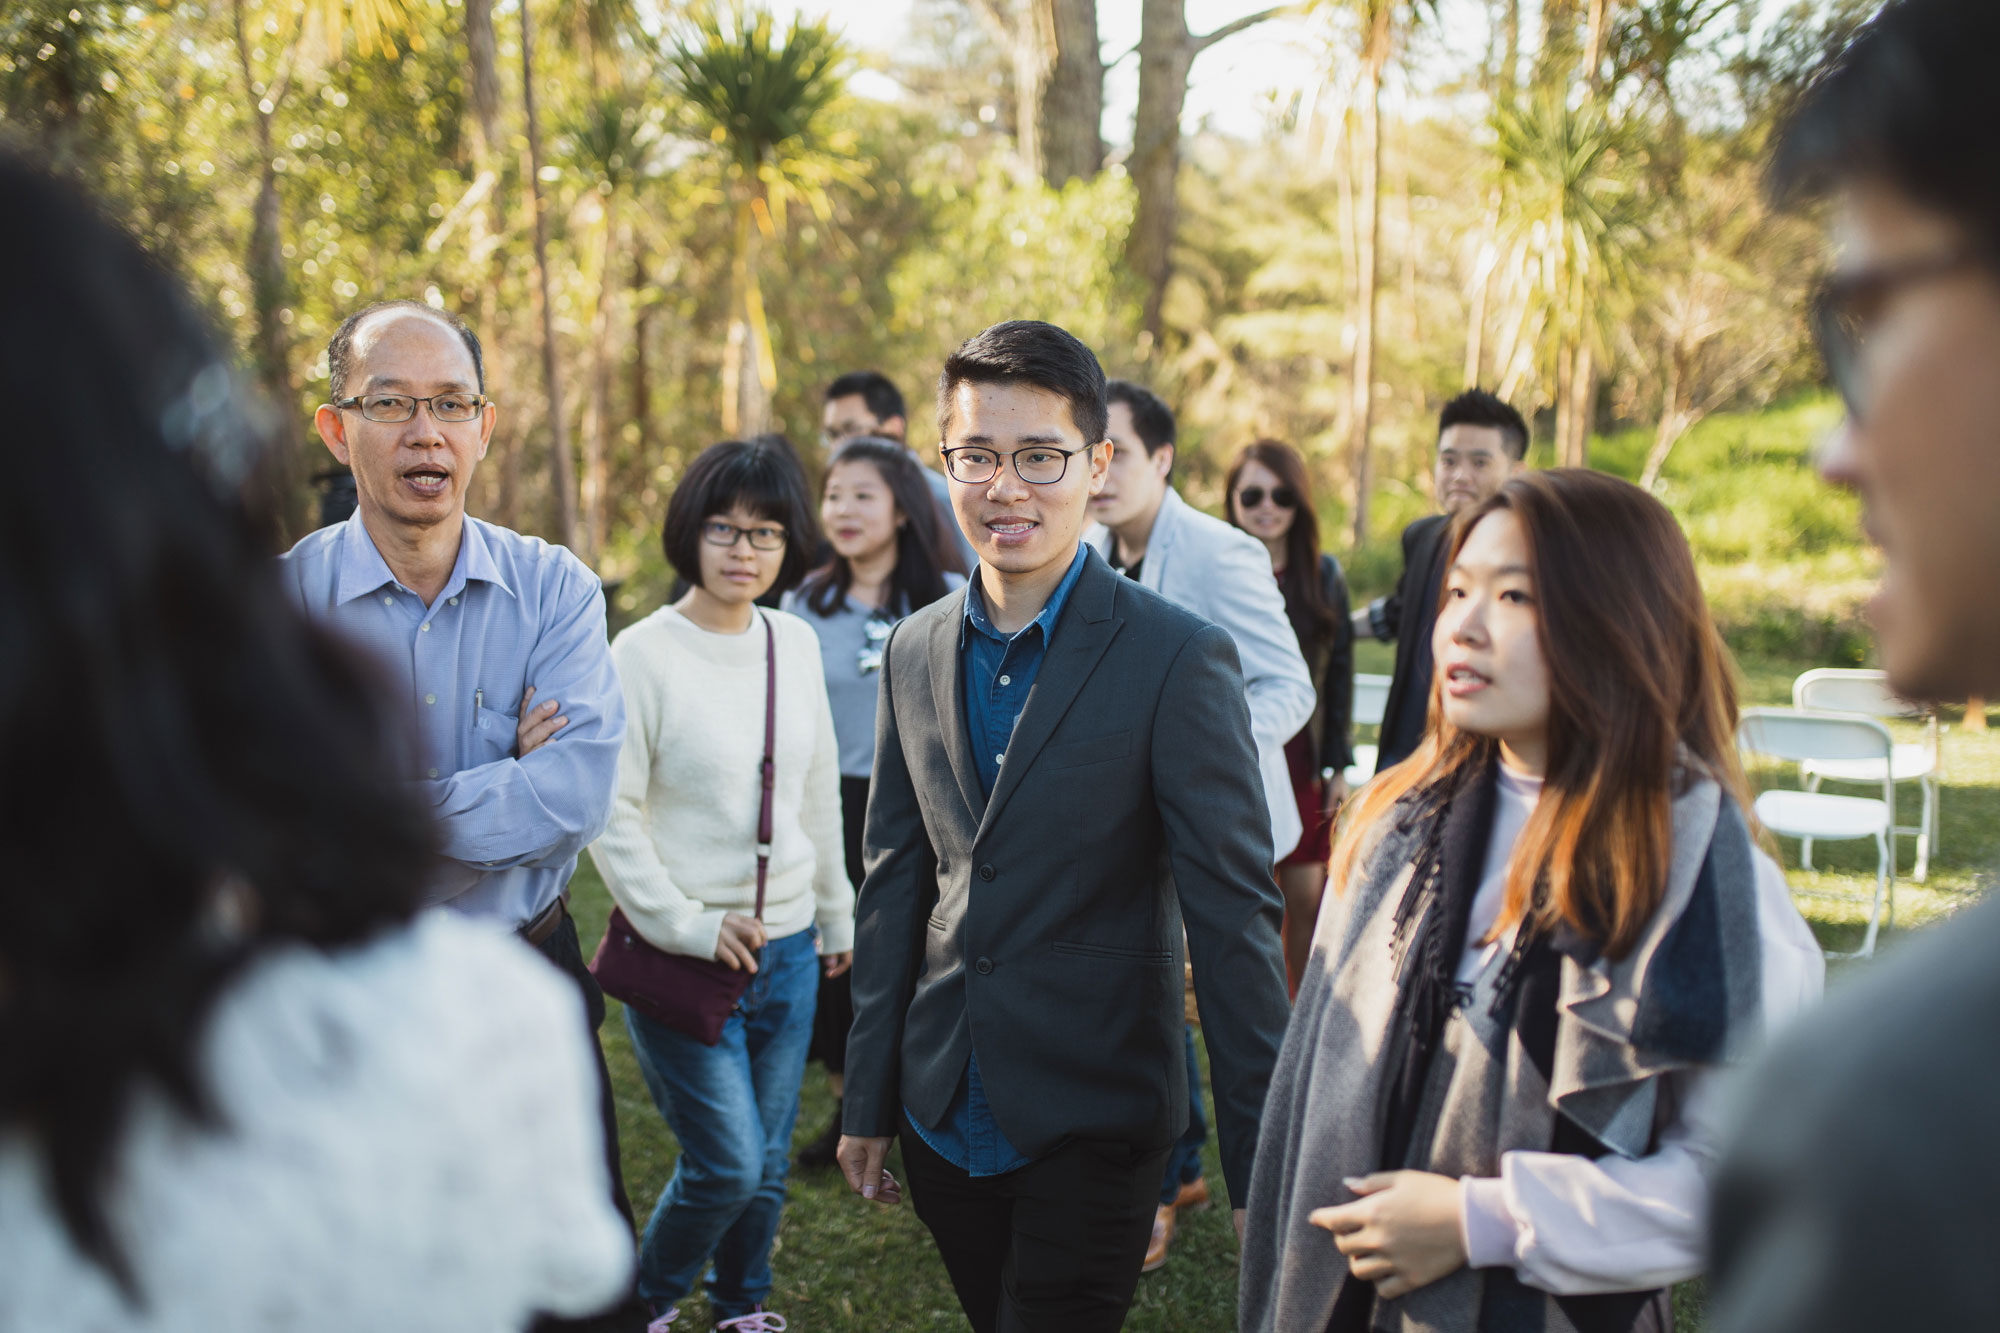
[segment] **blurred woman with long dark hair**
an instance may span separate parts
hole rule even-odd
[[[1243,448],[1231,464],[1225,483],[1228,521],[1261,540],[1268,549],[1290,621],[1318,693],[1316,707],[1306,726],[1286,745],[1285,754],[1303,830],[1299,843],[1279,864],[1277,873],[1286,908],[1283,936],[1289,978],[1295,991],[1305,964],[1326,881],[1334,814],[1348,793],[1343,773],[1351,761],[1351,724],[1354,668],[1348,590],[1338,559],[1322,550],[1304,460],[1290,445],[1263,439]]]
[[[1,397],[0,588],[0,954],[0,1328],[206,1332],[520,1329],[539,1311],[581,1315],[610,1303],[631,1271],[631,1236],[609,1202],[593,1067],[576,990],[521,943],[443,914],[414,915],[437,852],[431,822],[401,782],[394,727],[364,666],[283,595],[268,532],[242,500],[263,488],[273,440],[240,400],[218,346],[173,281],[66,189],[0,156]]]
[[[784,597],[783,608],[806,619],[818,636],[840,758],[840,788],[846,869],[857,891],[863,880],[862,839],[874,755],[876,708],[882,653],[897,621],[964,584],[964,575],[946,571],[948,535],[940,530],[940,515],[921,467],[905,447],[883,438],[860,436],[843,441],[829,461],[818,514],[830,554],[827,561]],[[821,979],[810,1056],[825,1065],[835,1106],[829,1123],[797,1156],[801,1168],[831,1167],[840,1133],[846,1040],[853,1018],[850,977],[844,973]]]
[[[1723,1070],[1820,991],[1824,964],[1774,862],[1756,846],[1735,748],[1736,690],[1685,540],[1665,506],[1635,486],[1593,472],[1564,469],[1519,477],[1458,521],[1434,641],[1437,664],[1427,739],[1413,756],[1379,776],[1356,800],[1332,853],[1333,884],[1268,1097],[1250,1199],[1240,1302],[1242,1329],[1288,1333],[1508,1329],[1672,1330],[1666,1288],[1701,1269],[1708,1169],[1720,1141]]]

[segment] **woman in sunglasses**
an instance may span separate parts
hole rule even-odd
[[[1666,1333],[1674,1327],[1666,1288],[1702,1271],[1709,1174],[1727,1116],[1726,1069],[1820,992],[1825,965],[1775,863],[1757,846],[1735,747],[1737,701],[1728,655],[1711,621],[1687,543],[1664,505],[1632,484],[1583,469],[1518,475],[1456,522],[1433,642],[1437,664],[1424,743],[1360,793],[1332,854],[1333,887],[1269,1091],[1248,1206],[1239,1320],[1245,1333],[1461,1333],[1497,1329]]]
[[[841,856],[838,758],[817,643],[801,619],[754,605],[759,596],[797,582],[817,538],[801,475],[776,442],[717,443],[693,461],[669,503],[663,535],[666,557],[690,588],[684,596],[623,631],[611,645],[626,700],[628,723],[610,824],[591,852],[625,920],[615,917],[597,965],[603,977],[616,949],[637,950],[628,930],[660,953],[710,960],[751,976],[716,1034],[625,1008],[633,1050],[652,1097],[681,1145],[680,1159],[640,1238],[639,1289],[663,1331],[714,1260],[707,1291],[713,1327],[741,1333],[776,1333],[785,1321],[763,1309],[773,1284],[769,1259],[779,1223],[819,976],[844,974],[851,960],[854,898]]]
[[[900,619],[964,584],[964,576],[944,569],[947,534],[940,531],[939,512],[921,468],[907,448],[886,439],[861,435],[841,443],[829,462],[818,515],[832,556],[783,599],[783,608],[806,619],[818,636],[840,761],[840,792],[847,874],[857,890],[863,880],[862,839],[874,752],[879,673],[889,633]],[[822,979],[809,1058],[823,1062],[836,1106],[827,1127],[797,1156],[800,1168],[832,1167],[840,1134],[846,1040],[853,1018],[850,978],[844,973]]]
[[[1325,883],[1334,812],[1348,793],[1342,773],[1350,762],[1353,677],[1353,647],[1347,586],[1338,559],[1321,551],[1303,458],[1290,445],[1265,439],[1242,449],[1225,478],[1229,521],[1265,543],[1284,598],[1286,611],[1317,690],[1317,705],[1305,728],[1286,745],[1285,753],[1303,829],[1299,843],[1277,868],[1286,908],[1283,936],[1288,973],[1295,992],[1306,961]]]

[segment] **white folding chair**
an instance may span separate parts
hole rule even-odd
[[[1920,822],[1915,826],[1895,826],[1892,835],[1914,835],[1916,843],[1913,879],[1920,883],[1926,881],[1929,857],[1937,848],[1939,827],[1939,726],[1937,714],[1890,693],[1885,673],[1877,670],[1828,668],[1806,671],[1795,680],[1792,693],[1794,707],[1807,710],[1847,712],[1879,718],[1925,718],[1922,741],[1896,744],[1886,769],[1891,783],[1918,782],[1922,799]],[[1801,775],[1807,791],[1818,791],[1823,781],[1873,785],[1883,780],[1882,763],[1872,760],[1807,762],[1801,766]],[[1802,867],[1812,869],[1812,845],[1809,839],[1802,846]]]
[[[1354,726],[1380,726],[1384,718],[1391,676],[1371,673],[1357,673],[1354,680],[1353,719]],[[1353,749],[1353,761],[1343,772],[1350,790],[1356,790],[1374,776],[1379,750],[1376,744],[1358,744]]]
[[[1863,943],[1855,953],[1829,957],[1867,957],[1874,951],[1886,896],[1888,903],[1888,924],[1893,925],[1893,784],[1887,773],[1894,740],[1879,721],[1849,713],[1825,713],[1783,708],[1752,708],[1743,711],[1737,735],[1741,751],[1797,763],[1881,763],[1880,799],[1840,796],[1811,791],[1769,790],[1755,799],[1754,816],[1775,834],[1807,840],[1873,839],[1878,851],[1877,880]],[[1801,890],[1809,896],[1866,902],[1869,895],[1843,892]]]

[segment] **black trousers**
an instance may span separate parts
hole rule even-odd
[[[1072,1140],[1034,1163],[1004,1175],[975,1178],[945,1160],[905,1123],[901,1132],[902,1158],[915,1209],[936,1241],[962,1307],[976,1333],[1115,1333],[1122,1325],[1134,1295],[1149,1241],[1169,1146],[1143,1151],[1118,1143]]]
[[[807,1059],[820,1061],[830,1075],[843,1074],[848,1034],[854,1019],[850,971],[833,978],[820,977],[813,1031]],[[845,861],[851,883],[858,893],[863,881],[863,835],[870,778],[842,776],[839,781],[842,807]]]
[[[597,1034],[607,1013],[604,996],[583,959],[575,920],[566,913],[557,929],[536,948],[577,985],[585,1000],[590,1030],[590,1041],[598,1078],[600,1110],[613,1205],[631,1229],[633,1222],[632,1209],[623,1184],[615,1106],[608,1069]],[[557,1333],[568,1330],[578,1333],[642,1333],[648,1321],[648,1312],[634,1289],[609,1309],[595,1316],[572,1320],[544,1317],[533,1325],[534,1333]]]

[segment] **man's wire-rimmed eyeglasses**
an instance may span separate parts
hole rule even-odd
[[[483,408],[493,401],[480,394],[448,393],[426,397],[417,397],[399,394],[374,394],[344,398],[331,404],[337,409],[357,409],[365,419],[383,424],[397,424],[413,419],[419,404],[425,404],[437,421],[451,423],[462,423],[477,419]]]
[[[952,478],[963,484],[975,485],[988,483],[997,475],[1002,458],[1011,459],[1015,471],[1022,481],[1035,485],[1049,485],[1063,480],[1069,458],[1088,449],[1064,450],[1038,445],[1005,452],[982,447],[968,446],[943,450],[947,468]]]
[[[1858,421],[1864,417],[1868,394],[1860,364],[1869,329],[1891,296],[1908,285],[1945,277],[1983,261],[1983,253],[1972,249],[1953,249],[1829,276],[1820,283],[1811,300],[1808,322],[1833,386],[1842,396],[1850,417]]]

